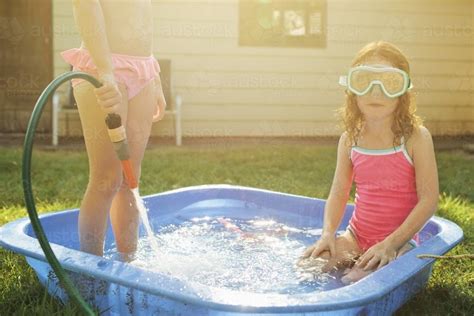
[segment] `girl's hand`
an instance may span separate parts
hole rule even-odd
[[[397,250],[389,243],[383,241],[376,244],[367,250],[357,261],[355,266],[364,270],[365,271],[372,270],[376,270],[382,267],[392,261],[397,257]]]
[[[118,113],[119,107],[122,102],[122,95],[116,83],[109,81],[103,81],[103,86],[94,90],[98,103],[101,108],[106,114],[113,113]]]
[[[158,109],[157,113],[153,116],[153,122],[155,122],[159,121],[163,118],[165,114],[165,110],[167,105],[159,78],[155,81],[155,92],[157,101]]]
[[[303,254],[301,258],[304,259],[310,257],[315,258],[325,251],[329,251],[332,258],[336,255],[336,238],[334,234],[327,234],[323,233],[323,234],[319,240],[313,245],[307,248]]]

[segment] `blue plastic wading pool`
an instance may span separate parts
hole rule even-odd
[[[240,315],[246,314],[261,315],[312,315],[329,314],[336,315],[369,314],[380,315],[392,313],[424,287],[430,275],[434,259],[418,259],[416,255],[426,253],[442,255],[462,240],[462,230],[452,222],[434,216],[421,231],[421,245],[374,273],[355,283],[345,286],[340,284],[326,290],[314,292],[308,291],[296,294],[244,292],[195,284],[188,284],[171,276],[145,270],[127,263],[95,256],[78,251],[77,219],[78,209],[43,215],[41,220],[53,249],[63,267],[80,283],[89,283],[89,297],[84,297],[109,315]],[[171,223],[178,224],[187,218],[198,216],[224,216],[230,218],[248,218],[261,217],[272,218],[294,227],[321,228],[323,220],[324,200],[250,188],[224,185],[209,185],[181,189],[148,196],[143,199],[149,209],[149,218],[155,230]],[[64,300],[65,295],[49,266],[37,241],[28,219],[19,219],[0,228],[0,245],[24,256],[52,295]],[[345,229],[354,207],[348,204],[340,229]],[[109,228],[105,248],[111,248],[113,244],[113,235]],[[307,240],[308,245],[314,241],[313,237]]]

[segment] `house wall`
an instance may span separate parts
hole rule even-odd
[[[172,60],[174,92],[183,97],[183,136],[305,136],[336,135],[340,133],[334,112],[343,102],[343,89],[337,84],[339,75],[346,73],[353,57],[362,46],[371,41],[383,39],[395,43],[409,58],[418,106],[418,113],[425,121],[427,127],[436,135],[474,133],[474,94],[473,89],[474,41],[473,2],[469,0],[406,0],[386,1],[368,0],[355,2],[348,0],[327,0],[327,46],[323,48],[239,47],[239,0],[155,0],[154,5],[155,27],[155,57]],[[54,71],[56,75],[68,70],[68,66],[60,59],[59,52],[79,45],[80,41],[74,25],[70,0],[53,0],[54,44]],[[68,115],[67,123],[62,115],[62,134],[81,133],[77,116]],[[153,128],[153,135],[173,135],[173,118],[167,117]]]

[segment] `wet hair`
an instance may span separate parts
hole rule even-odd
[[[415,100],[410,91],[398,97],[398,104],[394,114],[394,119],[391,128],[394,134],[394,138],[393,142],[394,146],[398,145],[402,136],[407,140],[412,134],[415,128],[422,125],[422,120],[415,114],[416,110],[416,105]],[[394,45],[388,42],[382,41],[376,41],[368,44],[359,51],[352,62],[351,68],[357,66],[371,59],[376,58],[380,58],[385,60],[395,67],[405,71],[410,77],[410,67],[407,59],[401,51]],[[338,110],[343,128],[347,132],[349,144],[355,144],[360,135],[364,121],[364,117],[357,105],[356,95],[346,89],[345,102],[342,108]]]

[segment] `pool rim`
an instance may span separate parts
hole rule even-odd
[[[211,309],[229,312],[299,313],[343,309],[369,304],[388,294],[420,271],[433,263],[434,258],[422,259],[415,257],[422,253],[442,254],[450,250],[463,239],[463,232],[457,224],[439,217],[434,216],[429,220],[439,226],[439,233],[423,243],[421,247],[412,250],[378,271],[355,283],[344,287],[322,292],[314,292],[295,294],[276,294],[245,292],[210,287],[199,284],[191,284],[166,275],[150,271],[121,262],[89,254],[52,243],[51,246],[62,266],[67,270],[86,274],[93,277],[184,303]],[[37,239],[27,235],[30,224],[29,218],[25,217],[6,224],[0,228],[0,246],[25,256],[47,262]],[[143,196],[145,201],[156,197],[185,192],[207,190],[225,190],[250,191],[289,197],[312,201],[326,201],[321,199],[249,187],[217,184],[194,186]],[[42,215],[40,219],[77,212],[76,208]],[[237,296],[231,304],[224,300],[230,295]],[[309,303],[291,305],[291,303],[303,300]],[[367,291],[374,287],[378,287],[378,291]]]

